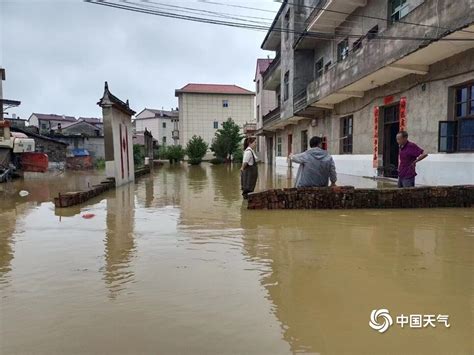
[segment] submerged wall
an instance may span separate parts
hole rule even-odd
[[[249,194],[248,199],[248,209],[365,209],[376,208],[380,209],[389,208],[426,208],[449,207],[474,207],[474,184],[465,186],[437,187],[419,187],[400,189],[396,188],[378,189],[356,189],[350,186],[314,188],[295,188],[270,190]]]

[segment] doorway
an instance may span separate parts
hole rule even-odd
[[[288,152],[287,156],[289,156],[292,152],[292,134],[289,134],[288,137],[288,150],[287,154]]]
[[[384,108],[383,127],[383,173],[385,177],[398,178],[398,160],[399,148],[396,140],[396,136],[399,131],[399,104],[389,106]]]
[[[267,137],[266,147],[267,155],[267,160],[268,164],[272,165],[273,163],[274,148],[273,147],[273,137]]]

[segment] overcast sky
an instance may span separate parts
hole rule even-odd
[[[132,108],[138,112],[145,107],[169,109],[178,105],[173,91],[190,82],[236,84],[254,91],[253,80],[257,58],[274,54],[259,50],[265,33],[165,18],[85,3],[80,0],[35,1],[31,0],[0,0],[0,65],[6,69],[7,80],[3,82],[4,98],[22,101],[21,107],[8,110],[9,114],[15,113],[22,118],[28,118],[32,112],[101,117],[101,110],[96,104],[102,93],[104,81],[108,81],[110,90],[122,100],[129,99]],[[215,11],[273,18],[280,5],[272,0],[214,0],[226,4],[235,4],[271,10],[273,14],[252,10],[200,3],[196,0],[181,1],[159,0],[164,3],[205,9]]]

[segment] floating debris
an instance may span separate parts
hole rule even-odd
[[[25,197],[29,195],[29,192],[24,190],[22,190],[19,192],[19,196],[21,197]]]

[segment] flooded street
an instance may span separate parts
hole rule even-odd
[[[326,354],[469,354],[474,352],[474,213],[472,209],[288,211],[248,211],[240,198],[239,168],[204,165],[193,167],[164,167],[130,185],[106,193],[82,206],[56,211],[51,200],[58,193],[86,187],[99,182],[102,176],[72,174],[14,182],[0,187],[0,353],[5,354]],[[383,335],[368,327],[371,310],[387,308],[394,317],[401,314],[446,314],[451,325],[412,329],[395,324]],[[292,186],[292,173],[277,174],[262,165],[257,189]],[[341,176],[340,183],[371,187],[374,181]],[[30,196],[18,197],[19,190],[29,190]],[[91,219],[82,218],[85,213],[96,215]]]

